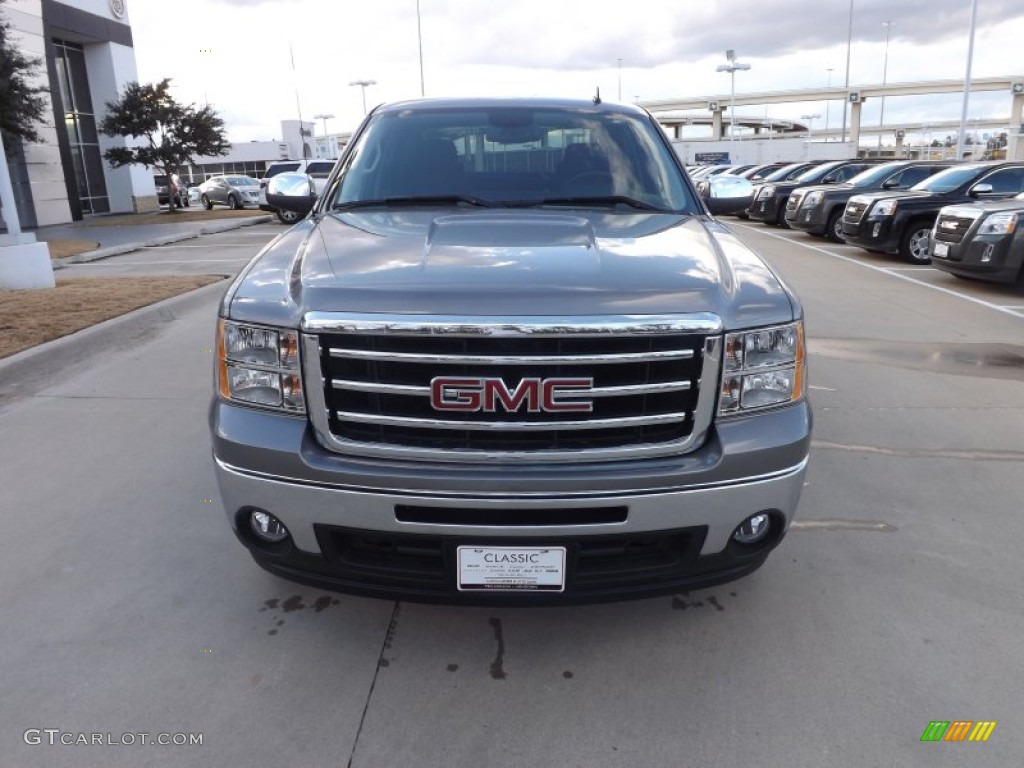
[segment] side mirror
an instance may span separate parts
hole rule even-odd
[[[980,183],[973,186],[970,190],[969,195],[974,196],[984,194],[989,194],[993,192],[993,186],[989,183]]]
[[[709,211],[713,215],[718,215],[738,213],[746,209],[752,204],[754,194],[753,185],[749,180],[737,176],[717,175],[701,181],[699,192]]]
[[[892,189],[897,188],[901,185],[898,179],[890,179],[885,181],[882,185],[882,189]]]
[[[282,173],[271,178],[267,184],[266,193],[267,204],[275,208],[295,212],[305,215],[311,211],[317,199],[315,184],[311,176],[301,173]]]

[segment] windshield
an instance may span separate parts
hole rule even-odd
[[[836,161],[815,166],[807,170],[798,176],[795,180],[801,182],[814,181],[824,176],[830,171],[840,165],[844,161]]]
[[[924,191],[934,193],[943,193],[951,191],[974,178],[984,166],[969,165],[946,169],[911,187],[912,190]]]
[[[859,187],[870,187],[879,185],[887,178],[906,164],[900,162],[894,162],[870,167],[849,179],[847,183],[852,186]]]
[[[251,177],[245,176],[229,176],[224,178],[226,182],[233,186],[258,186],[257,180]]]
[[[701,210],[688,191],[679,164],[655,126],[643,116],[582,107],[540,106],[420,107],[390,109],[374,115],[347,156],[329,204],[335,209],[400,204],[466,204],[482,206],[596,206],[695,213]]]
[[[770,182],[787,180],[795,173],[807,168],[808,163],[794,163],[782,167],[759,180],[762,182]]]

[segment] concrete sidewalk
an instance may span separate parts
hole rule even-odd
[[[33,231],[37,239],[45,241],[64,239],[94,241],[100,243],[98,248],[72,256],[51,260],[55,270],[69,264],[94,261],[134,251],[149,246],[157,246],[239,228],[273,221],[273,215],[255,210],[252,216],[204,221],[194,221],[135,224],[129,223],[106,226],[98,226],[90,221],[73,222],[68,224],[41,227]]]

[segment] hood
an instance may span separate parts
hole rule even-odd
[[[1024,213],[1024,199],[1012,199],[997,200],[949,206],[942,209],[941,214],[956,215],[964,215],[975,217],[1002,212],[1019,212]]]
[[[419,209],[333,213],[297,227],[271,244],[229,291],[229,314],[236,319],[295,326],[306,311],[513,317],[531,316],[646,315],[672,313],[710,312],[720,316],[728,329],[789,321],[800,312],[789,292],[769,268],[720,223],[704,216],[605,213],[592,211]]]

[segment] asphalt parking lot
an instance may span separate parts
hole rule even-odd
[[[257,568],[231,534],[217,498],[206,427],[216,295],[195,309],[171,314],[153,335],[73,365],[0,409],[0,503],[6,528],[0,565],[3,622],[0,628],[0,764],[15,766],[625,766],[1011,766],[1024,754],[1020,654],[1024,632],[1024,571],[1019,553],[1024,447],[1024,292],[964,282],[946,274],[788,231],[727,221],[741,239],[759,249],[803,298],[807,319],[816,438],[797,524],[761,570],[749,578],[709,590],[625,603],[566,608],[454,608],[351,598],[280,581]],[[275,222],[68,268],[67,275],[234,273],[282,228]],[[998,721],[986,743],[921,743],[922,732],[934,720]],[[201,734],[202,744],[145,745],[140,734]],[[98,734],[104,744],[63,745],[60,737]]]

